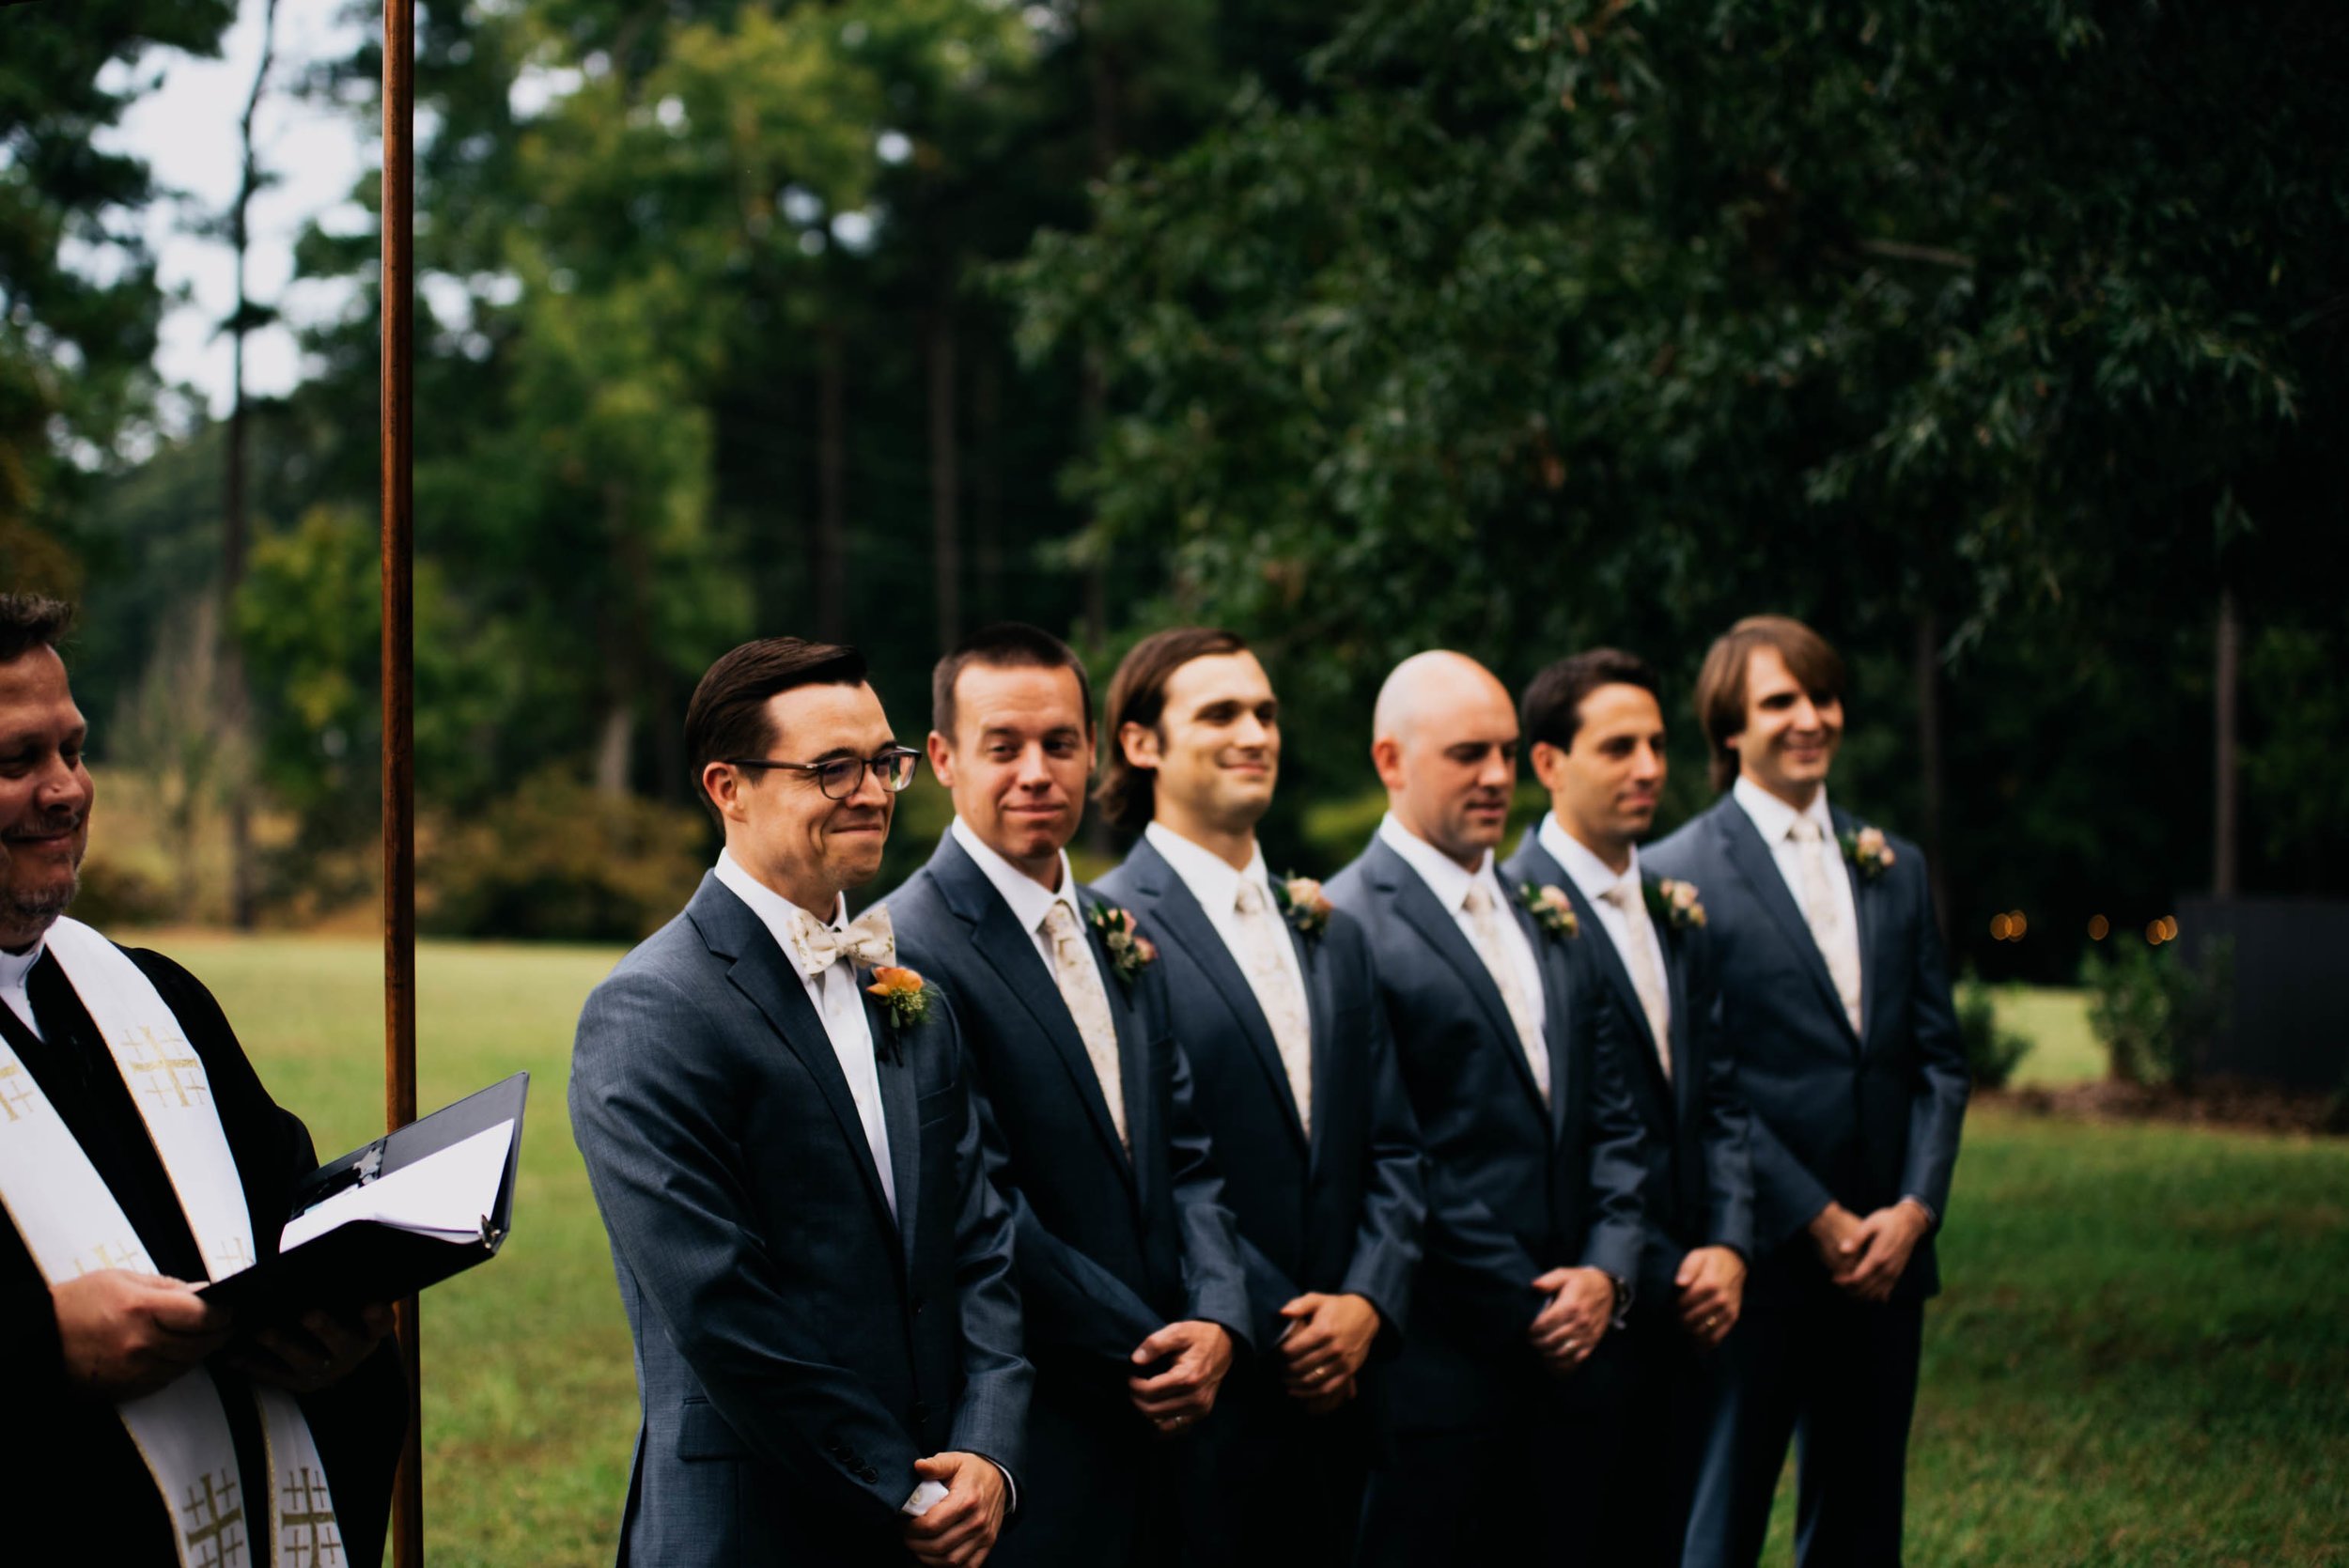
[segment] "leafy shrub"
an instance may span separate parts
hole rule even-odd
[[[2190,1084],[2225,1018],[2231,998],[2233,968],[2232,940],[2209,942],[2199,965],[2190,965],[2174,950],[2123,941],[2109,957],[2092,952],[2083,963],[2082,980],[2089,991],[2089,1024],[2108,1051],[2112,1077],[2125,1082],[2183,1087]]]
[[[438,934],[481,938],[633,941],[680,911],[713,856],[707,821],[691,808],[607,795],[558,773],[541,773],[473,821],[443,826],[420,850],[419,924]]]
[[[1958,1026],[1972,1083],[1979,1088],[1998,1089],[2006,1086],[2017,1065],[2032,1048],[2028,1037],[1998,1027],[1996,1003],[1991,988],[1969,970],[1957,988],[1955,1001]]]
[[[115,860],[92,856],[84,862],[70,914],[102,930],[158,925],[180,913],[172,891],[138,868]]]

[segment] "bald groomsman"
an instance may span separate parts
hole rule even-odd
[[[1704,1431],[1703,1364],[1737,1321],[1751,1243],[1751,1182],[1747,1117],[1727,1043],[1719,1033],[1702,889],[1647,875],[1635,845],[1650,829],[1667,773],[1665,729],[1655,674],[1638,658],[1602,647],[1550,664],[1530,682],[1520,705],[1525,741],[1551,807],[1501,868],[1505,885],[1560,889],[1568,898],[1583,936],[1576,943],[1595,1004],[1611,1008],[1631,1048],[1625,1072],[1641,1117],[1646,1234],[1633,1306],[1621,1341],[1628,1369],[1612,1483],[1608,1485],[1593,1560],[1622,1564],[1669,1564],[1678,1560]]]
[[[934,675],[929,758],[955,799],[956,818],[926,867],[886,900],[905,959],[937,983],[956,1004],[974,1064],[992,1175],[1012,1207],[1029,1354],[1036,1367],[1020,1528],[1005,1535],[996,1561],[1088,1568],[1174,1560],[1187,1523],[1177,1504],[1193,1438],[1252,1330],[1246,1275],[1177,1042],[1164,960],[1120,906],[1076,882],[1065,850],[1079,825],[1095,753],[1089,689],[1081,664],[1064,642],[1032,627],[987,628],[941,661]]]
[[[1515,783],[1519,727],[1508,691],[1480,664],[1454,652],[1428,652],[1406,660],[1389,677],[1377,701],[1372,754],[1391,807],[1366,851],[1329,884],[1332,902],[1365,926],[1405,1080],[1430,1162],[1426,1253],[1409,1339],[1392,1369],[1393,1452],[1371,1481],[1361,1558],[1372,1565],[1531,1562],[1578,1555],[1612,1444],[1613,1330],[1628,1305],[1641,1257],[1639,1118],[1623,1083],[1616,1015],[1577,987],[1568,909],[1503,886],[1493,864]]]
[[[1968,1083],[1923,861],[1916,847],[1829,805],[1825,784],[1843,729],[1843,664],[1811,629],[1782,616],[1740,621],[1708,651],[1696,693],[1720,800],[1649,852],[1650,866],[1701,888],[1719,974],[1720,1030],[1735,1046],[1751,1112],[1755,1253],[1743,1320],[1726,1342],[1684,1561],[1691,1567],[1756,1562],[1791,1434],[1802,1432],[1797,1553],[1803,1568],[1899,1563],[1906,1448],[1915,1399],[1923,1302],[1939,1288],[1933,1235],[1946,1211]]]
[[[1374,1427],[1362,1389],[1368,1362],[1400,1348],[1425,1209],[1423,1163],[1361,925],[1331,908],[1313,882],[1273,878],[1254,831],[1277,786],[1282,741],[1277,698],[1258,659],[1231,632],[1186,626],[1144,638],[1119,665],[1106,699],[1109,762],[1097,795],[1112,822],[1143,837],[1099,890],[1130,908],[1156,942],[1170,991],[1186,1001],[1175,1025],[1240,1234],[1258,1344],[1278,1347],[1229,1378],[1205,1433],[1190,1490],[1188,1557],[1200,1565],[1350,1563]]]

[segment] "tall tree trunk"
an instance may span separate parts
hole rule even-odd
[[[1929,608],[1920,614],[1915,625],[1912,667],[1916,704],[1921,809],[1920,835],[1925,851],[1935,912],[1945,939],[1952,931],[1949,857],[1944,853],[1944,762],[1937,615]]]
[[[817,521],[811,551],[811,578],[816,598],[817,636],[827,643],[843,641],[848,624],[846,558],[846,380],[844,334],[836,324],[828,323],[819,331],[818,454],[819,501]]]
[[[1003,604],[1004,565],[1003,552],[1002,396],[1000,358],[990,348],[982,352],[974,371],[973,415],[976,431],[976,464],[973,479],[976,597],[988,619],[1002,618],[1011,613]]]
[[[2235,598],[2232,588],[2221,588],[2218,603],[2216,639],[2214,767],[2214,859],[2212,887],[2215,898],[2232,898],[2238,893],[2237,789],[2237,753],[2240,628]]]
[[[249,209],[261,181],[254,127],[272,62],[277,0],[266,0],[263,9],[260,56],[241,123],[241,175],[231,215],[231,236],[235,260],[235,302],[229,326],[232,348],[232,396],[225,469],[217,697],[229,861],[228,915],[235,927],[248,930],[256,924],[257,894],[251,835],[253,762],[248,691],[235,629],[235,602],[244,576],[248,536],[247,466],[249,426],[245,375],[247,340],[252,327],[253,304],[248,293]]]
[[[929,476],[931,494],[936,636],[941,655],[961,642],[961,567],[957,444],[956,324],[951,303],[951,279],[941,279],[927,325]]]

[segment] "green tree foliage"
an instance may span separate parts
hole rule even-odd
[[[96,146],[99,133],[117,123],[136,91],[126,70],[151,44],[211,54],[235,9],[230,0],[92,0],[86,4],[14,8],[0,16],[0,582],[66,592],[79,585],[80,564],[65,531],[90,472],[111,464],[123,433],[148,413],[155,389],[150,365],[161,307],[152,257],[137,225],[143,209],[159,195],[137,159]]]

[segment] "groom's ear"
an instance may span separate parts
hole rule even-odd
[[[941,785],[951,790],[954,786],[954,753],[950,738],[933,729],[927,736],[925,748],[934,775]]]

